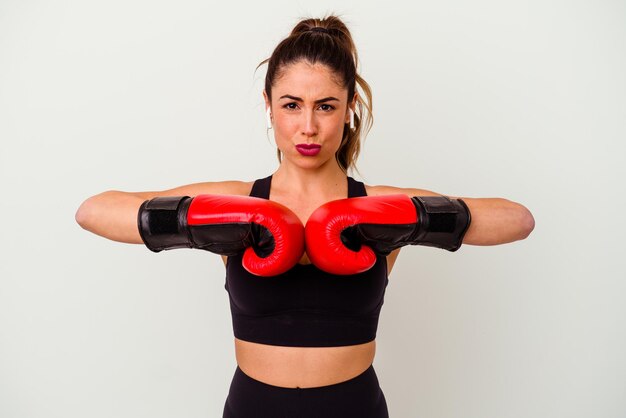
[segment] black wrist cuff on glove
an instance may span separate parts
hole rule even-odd
[[[154,252],[159,252],[165,249],[182,248],[192,248],[193,244],[187,224],[187,214],[192,198],[188,196],[174,196],[172,197],[157,197],[143,202],[138,211],[138,229],[142,239],[147,247]]]
[[[471,215],[469,209],[463,200],[459,199],[451,199],[445,196],[415,196],[412,200],[416,208],[418,216],[418,226],[414,237],[410,237],[413,245],[417,245],[430,246],[445,249],[453,252],[459,249],[462,243],[465,234],[471,222]]]

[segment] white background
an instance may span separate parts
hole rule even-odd
[[[154,254],[142,246],[117,243],[86,232],[74,222],[75,211],[85,198],[107,190],[159,190],[199,181],[238,179],[247,181],[266,176],[277,167],[271,135],[266,136],[262,96],[264,69],[253,71],[301,17],[340,13],[354,35],[361,59],[361,73],[374,90],[375,125],[365,143],[359,167],[365,183],[423,188],[450,195],[472,197],[503,197],[524,204],[533,212],[537,226],[528,240],[496,247],[463,246],[456,254],[426,247],[405,248],[391,276],[379,325],[376,369],[393,418],[626,417],[626,292],[624,243],[626,104],[626,4],[622,1],[500,1],[330,2],[278,1],[214,4],[208,1],[0,1],[0,179],[1,183],[0,320],[0,416],[4,418],[70,417],[219,417],[236,364],[222,260],[207,252],[179,250]]]

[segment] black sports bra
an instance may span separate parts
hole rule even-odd
[[[227,259],[225,288],[229,295],[234,334],[237,339],[258,343],[283,346],[316,347],[346,346],[365,343],[375,339],[380,314],[388,281],[386,257],[380,255],[371,270],[359,274],[346,276],[329,274],[312,265],[297,264],[284,274],[270,277],[261,277],[253,275],[242,268],[242,253]],[[272,176],[255,181],[250,196],[268,199]],[[367,196],[364,184],[348,177],[348,197]]]

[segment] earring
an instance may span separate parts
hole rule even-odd
[[[354,122],[354,112],[351,108],[349,111],[350,121],[350,129],[354,130],[355,129]]]
[[[270,108],[268,106],[266,113],[267,127],[268,129],[272,129],[272,124]]]

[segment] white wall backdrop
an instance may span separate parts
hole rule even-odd
[[[379,326],[376,368],[392,417],[447,418],[616,418],[626,416],[626,301],[624,198],[626,118],[626,4],[622,1],[559,1],[555,0],[446,2],[287,1],[214,3],[206,1],[36,1],[0,0],[0,180],[1,184],[0,319],[0,416],[4,418],[220,417],[235,366],[233,338],[221,259],[206,252],[181,250],[154,254],[142,246],[112,242],[84,231],[73,220],[81,201],[105,190],[157,190],[200,181],[262,178],[277,167],[271,138],[266,137],[262,97],[264,70],[253,71],[301,17],[340,13],[352,31],[362,60],[361,71],[374,90],[375,125],[366,141],[359,167],[366,183],[418,187],[456,196],[508,198],[526,205],[534,214],[537,228],[526,241],[495,247],[464,247],[456,253],[421,247],[405,249],[392,273]]]

